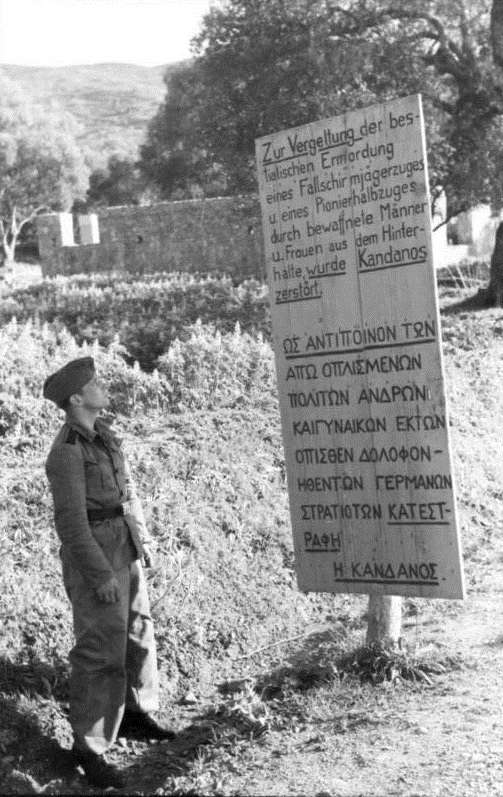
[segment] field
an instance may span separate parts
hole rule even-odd
[[[114,424],[124,440],[159,552],[157,567],[148,574],[161,666],[163,709],[181,733],[174,745],[119,744],[111,756],[129,771],[128,793],[198,794],[439,795],[494,795],[503,792],[501,576],[503,565],[503,484],[502,441],[503,311],[481,308],[468,298],[473,289],[443,288],[441,295],[444,350],[460,522],[469,595],[466,602],[405,600],[404,605],[404,654],[384,654],[379,665],[363,651],[366,599],[354,596],[304,595],[296,589],[265,286],[252,282],[234,286],[231,281],[160,275],[137,282],[81,277],[14,286],[4,291],[0,308],[0,497],[2,573],[0,659],[0,793],[88,793],[84,781],[69,775],[55,757],[56,744],[70,745],[67,711],[67,655],[72,643],[69,606],[62,588],[50,497],[43,468],[47,450],[62,418],[40,395],[44,377],[67,359],[91,351],[110,386]]]

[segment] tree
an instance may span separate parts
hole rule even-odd
[[[204,71],[200,73],[197,64],[189,64],[167,73],[165,79],[167,90],[166,99],[149,125],[146,142],[140,149],[139,169],[147,182],[157,187],[161,199],[197,198],[203,196],[221,196],[230,192],[224,169],[216,160],[201,131],[200,111],[205,102],[200,93],[205,91]]]
[[[237,175],[245,155],[252,156],[255,136],[367,104],[421,91],[424,95],[429,136],[431,181],[434,190],[446,190],[452,215],[469,208],[477,201],[501,201],[502,191],[500,147],[502,102],[501,75],[495,75],[489,44],[489,2],[465,0],[411,0],[407,3],[376,0],[348,0],[344,4],[298,1],[286,4],[281,0],[232,0],[225,10],[213,10],[197,43],[200,52],[199,69],[206,73],[206,103],[200,110],[201,128],[216,153]],[[222,124],[213,125],[207,108],[224,105]]]
[[[384,53],[387,41],[392,53],[410,51],[409,66],[414,68],[414,74],[398,81],[397,94],[407,87],[422,92],[431,110],[429,122],[434,120],[437,126],[437,136],[443,143],[441,154],[432,147],[431,158],[434,188],[446,190],[451,214],[456,214],[481,201],[490,201],[497,205],[502,205],[503,185],[499,142],[502,134],[503,92],[502,75],[494,67],[490,44],[489,2],[460,0],[400,3],[385,3],[368,0],[357,3],[358,16],[346,8],[337,8],[336,37],[339,42],[351,41],[353,47],[362,36],[366,40],[373,36]],[[365,79],[378,98],[383,96],[378,83],[385,73],[382,58],[372,58],[372,64],[376,77],[367,71]]]
[[[503,0],[467,2],[469,0],[434,0],[424,3],[418,1],[405,4],[394,2],[384,3],[373,0],[362,0],[338,8],[337,37],[354,41],[375,34],[379,43],[392,42],[392,50],[409,48],[415,59],[417,90],[423,92],[429,105],[430,165],[434,192],[445,191],[448,199],[448,211],[451,216],[482,202],[491,203],[499,211],[503,206],[503,155],[501,147],[503,132],[503,73],[499,67],[503,66]],[[503,274],[498,266],[498,258],[493,255],[491,262],[491,276],[486,295],[489,302],[501,304],[503,296]],[[436,138],[442,149],[431,147],[433,136],[432,122],[436,128]],[[426,80],[430,74],[434,80],[429,89]],[[358,15],[353,13],[358,5]]]
[[[157,182],[166,193],[180,188],[188,193],[191,184],[199,186],[206,195],[255,191],[254,140],[257,135],[314,119],[334,109],[324,100],[327,92],[333,93],[333,77],[326,74],[321,63],[322,36],[316,34],[327,14],[320,12],[321,3],[308,0],[232,0],[225,9],[214,8],[205,19],[203,31],[194,45],[200,56],[167,80],[167,98],[149,127],[146,145],[141,150],[141,167],[146,175]],[[325,36],[324,49],[333,50],[332,45]]]
[[[134,162],[113,154],[108,160],[107,168],[94,170],[89,177],[89,187],[87,191],[87,204],[91,207],[129,205],[139,205],[143,188],[143,181]]]
[[[256,191],[254,139],[261,135],[395,97],[422,92],[425,110],[431,188],[434,199],[444,190],[448,199],[449,218],[481,202],[490,202],[497,208],[503,207],[503,153],[500,145],[503,130],[503,0],[377,0],[229,0],[223,7],[213,7],[204,20],[202,30],[194,43],[195,59],[168,83],[168,96],[151,124],[141,158],[141,170],[168,196],[177,188],[187,192],[196,183],[205,194],[215,189],[214,174],[226,193]]]
[[[61,113],[45,114],[23,97],[15,85],[0,74],[0,232],[6,268],[10,270],[14,264],[16,244],[23,229],[41,210],[64,210],[70,207],[74,195],[83,189],[86,173],[84,162],[75,142],[75,129],[71,119]]]

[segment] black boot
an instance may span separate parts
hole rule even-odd
[[[172,740],[176,737],[176,733],[172,730],[160,724],[150,715],[146,713],[126,710],[117,735],[137,739],[147,739]]]
[[[120,788],[125,785],[125,780],[122,774],[118,771],[116,767],[106,762],[103,757],[91,751],[84,750],[79,750],[74,747],[72,751],[75,762],[82,767],[86,776],[88,783],[103,788],[107,788],[111,787]]]

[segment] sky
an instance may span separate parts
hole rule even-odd
[[[190,58],[190,39],[199,32],[201,20],[216,0],[0,0],[0,64],[51,66],[116,62],[155,66]]]

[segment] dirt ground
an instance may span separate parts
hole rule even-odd
[[[343,797],[369,796],[472,797],[503,794],[503,740],[502,727],[503,705],[503,608],[499,592],[487,597],[472,596],[453,618],[444,613],[416,627],[425,645],[439,636],[447,648],[460,651],[465,659],[464,667],[437,679],[434,685],[417,691],[396,690],[392,697],[378,695],[385,687],[369,688],[356,696],[354,708],[340,712],[334,699],[333,713],[325,709],[321,719],[310,718],[295,737],[278,734],[244,772],[234,773],[224,780],[224,793],[289,795],[328,794]],[[417,631],[413,627],[408,633],[413,636]]]
[[[406,635],[423,650],[438,646],[439,639],[444,650],[460,654],[462,666],[434,679],[434,684],[415,688],[405,687],[368,686],[341,693],[335,688],[311,693],[298,724],[292,717],[286,727],[245,748],[242,755],[233,756],[225,762],[207,754],[206,767],[192,773],[193,783],[205,793],[252,795],[328,795],[340,797],[475,797],[503,795],[503,603],[500,589],[489,595],[471,595],[464,604],[448,605],[409,624]],[[184,779],[182,786],[190,788],[190,779]],[[162,760],[163,752],[159,747],[157,756]]]
[[[289,660],[298,663],[290,669],[290,687],[276,700],[253,697],[246,687],[246,668],[236,665],[240,678],[235,687],[236,693],[219,704],[216,695],[173,707],[172,720],[180,735],[175,742],[148,743],[120,740],[110,756],[127,774],[128,783],[123,794],[231,795],[312,795],[318,797],[492,797],[503,794],[503,749],[502,726],[503,704],[503,587],[491,583],[489,592],[476,590],[463,602],[428,602],[404,622],[404,638],[423,656],[431,653],[454,664],[444,673],[430,678],[431,683],[360,684],[355,680],[320,683],[303,690],[293,676],[299,673],[299,641],[293,642],[281,654],[249,665],[248,673],[256,685],[259,672]],[[47,741],[32,736],[29,748],[11,764],[0,788],[1,794],[26,793],[78,794],[95,793],[76,771],[64,772]],[[59,743],[67,743],[64,718],[52,703],[38,700],[38,727],[58,728]],[[303,656],[316,655],[315,646],[328,630],[317,629],[302,641]]]

